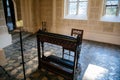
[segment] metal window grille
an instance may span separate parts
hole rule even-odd
[[[120,14],[120,0],[105,0],[105,12],[104,10],[105,15],[110,15],[119,16]]]

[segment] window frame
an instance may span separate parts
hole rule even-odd
[[[79,20],[83,19],[81,20],[87,20],[88,8],[88,0],[86,0],[87,3],[86,8],[86,12],[85,16],[84,16],[80,14],[79,13],[79,6],[80,2],[85,2],[83,1],[79,1],[79,0],[71,2],[68,1],[70,0],[64,0],[64,18],[67,19],[81,19]],[[69,14],[69,5],[70,3],[74,3],[74,2],[78,3],[76,5],[76,14]]]
[[[104,0],[104,7],[103,12],[103,16],[120,16],[120,0],[118,0],[118,5],[106,5],[107,0]],[[116,14],[114,15],[108,15],[106,14],[106,10],[107,6],[112,6],[110,7],[115,6],[117,7],[116,12]]]
[[[119,0],[118,5],[119,6],[118,9],[119,9],[118,14],[114,15],[106,15],[105,10],[106,12],[106,0],[104,0],[103,2],[103,6],[102,10],[103,8],[102,12],[103,11],[101,16],[100,21],[105,22],[116,22],[114,23],[119,22],[120,22],[120,0]]]

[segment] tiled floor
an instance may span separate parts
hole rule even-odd
[[[120,46],[119,46],[108,44],[96,42],[92,41],[84,40],[83,41],[80,57],[79,62],[81,65],[81,69],[82,69],[81,73],[78,78],[78,80],[82,80],[82,78],[86,72],[85,72],[88,67],[89,64],[92,64],[103,68],[107,70],[107,73],[103,76],[95,80],[120,80]],[[15,43],[5,48],[4,48],[7,58],[9,61],[9,66],[7,66],[4,68],[8,71],[10,71],[10,74],[13,75],[17,76],[17,78],[21,77],[22,72],[19,71],[22,71],[22,68],[19,63],[20,63],[20,58],[21,60],[20,54],[21,56],[19,49],[20,49],[20,45],[18,41],[17,43]],[[27,60],[26,67],[30,67],[25,69],[27,69],[26,72],[27,72],[26,74],[28,75],[37,69],[37,53],[36,46],[37,48],[36,43],[36,36],[34,35],[28,37],[23,40],[23,44],[24,50],[25,48],[24,54]],[[46,50],[51,49],[51,44],[45,46]],[[14,68],[10,67],[11,66],[10,63],[15,63],[15,64]],[[19,62],[15,62],[16,60],[15,61],[13,60],[17,58],[13,58],[16,56],[18,58],[17,61]],[[9,56],[13,56],[12,59],[12,61],[9,57]],[[93,71],[95,70],[96,72],[96,69],[93,69]],[[53,79],[51,80],[55,80],[57,79]],[[16,74],[19,73],[21,74]],[[59,48],[61,47],[57,47]],[[60,50],[62,49],[58,49]],[[58,51],[60,52],[62,51]],[[32,80],[34,80],[33,78]]]
[[[93,64],[99,66],[108,70],[108,74],[107,72],[106,75],[102,78],[100,79],[103,80],[120,80],[120,65],[119,67],[120,63],[120,46],[118,46],[107,44],[95,42],[89,41],[85,41],[83,42],[83,46],[82,48],[80,61],[82,68],[83,71],[81,72],[84,73],[84,72],[87,68],[89,64]]]

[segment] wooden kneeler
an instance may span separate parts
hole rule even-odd
[[[39,68],[44,68],[55,73],[59,74],[64,77],[67,79],[65,80],[74,80],[76,71],[77,71],[78,66],[77,62],[78,64],[78,60],[80,52],[79,43],[80,45],[80,35],[77,36],[77,38],[75,38],[71,36],[69,36],[58,34],[46,32],[44,32],[40,30],[39,32],[38,30],[37,36],[37,40],[38,56],[38,64],[39,64],[38,68],[41,69]],[[73,56],[74,60],[72,61],[68,60],[62,57],[59,57],[54,55],[50,55],[46,57],[44,54],[44,44],[45,42],[53,44],[60,46],[64,47],[63,48],[74,52],[74,58]]]

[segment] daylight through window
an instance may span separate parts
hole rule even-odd
[[[105,0],[105,8],[104,13],[105,15],[109,15],[120,16],[120,0]]]
[[[88,0],[65,0],[65,16],[75,15],[74,16],[76,15],[77,16],[86,16],[87,14],[87,8]]]

